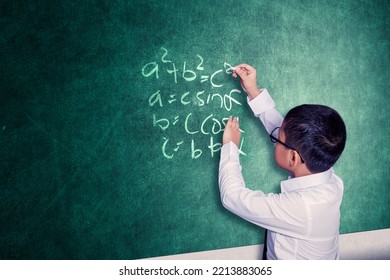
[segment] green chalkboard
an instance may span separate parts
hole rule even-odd
[[[0,109],[0,259],[133,259],[263,243],[263,230],[244,221],[225,210],[220,204],[217,177],[222,131],[228,115],[238,116],[243,130],[240,148],[243,171],[248,187],[269,192],[279,192],[279,182],[288,176],[273,163],[273,146],[261,124],[251,113],[238,80],[231,77],[230,66],[245,62],[257,67],[259,85],[268,89],[282,114],[286,114],[289,109],[302,103],[318,103],[330,106],[339,111],[347,124],[348,138],[346,150],[334,169],[345,182],[340,232],[347,233],[390,227],[389,157],[390,115],[389,95],[390,81],[390,6],[388,1],[248,1],[2,1],[0,5]]]

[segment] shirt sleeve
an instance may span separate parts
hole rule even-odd
[[[261,94],[255,98],[251,100],[248,99],[248,103],[253,112],[256,117],[260,119],[269,134],[275,127],[280,127],[283,121],[283,118],[277,110],[276,110],[274,101],[266,89],[261,89]]]
[[[244,181],[241,170],[242,170],[239,160],[239,153],[238,148],[232,141],[222,146],[221,153],[221,157],[219,169],[219,186],[222,205],[231,212],[250,222],[262,227],[291,236],[302,237],[307,233],[307,227],[306,223],[307,219],[301,210],[304,205],[304,202],[298,193],[266,194],[259,190],[254,191],[247,188]]]

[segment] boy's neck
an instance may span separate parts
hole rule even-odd
[[[290,170],[290,176],[293,178],[301,177],[315,174],[313,173],[307,169],[306,165],[302,165],[292,170]]]

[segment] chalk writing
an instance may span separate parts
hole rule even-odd
[[[192,58],[196,61],[187,60],[175,63],[166,48],[161,47],[158,54],[158,58],[143,65],[141,73],[144,78],[148,79],[148,83],[157,87],[148,94],[147,105],[152,111],[151,116],[151,123],[156,133],[161,133],[161,155],[170,161],[177,156],[188,155],[188,159],[197,159],[207,154],[213,158],[221,148],[221,137],[228,119],[229,113],[222,118],[217,116],[216,109],[229,112],[238,106],[243,106],[240,101],[241,91],[235,88],[228,88],[223,81],[227,75],[232,75],[232,66],[225,62],[221,68],[214,71],[206,71],[205,59],[198,54]],[[167,83],[173,85],[184,83],[184,91],[181,86],[173,89],[165,86]],[[246,155],[243,150],[244,137],[241,137],[239,151],[241,155]]]

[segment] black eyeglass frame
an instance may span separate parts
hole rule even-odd
[[[280,129],[280,127],[277,127],[272,130],[273,131],[269,134],[271,141],[271,142],[275,143],[279,143],[286,147],[287,148],[293,150],[297,152],[301,159],[301,162],[304,163],[305,163],[305,162],[299,152],[299,151],[292,147],[281,141],[277,138],[274,135],[273,137],[273,132],[274,134],[275,130]]]

